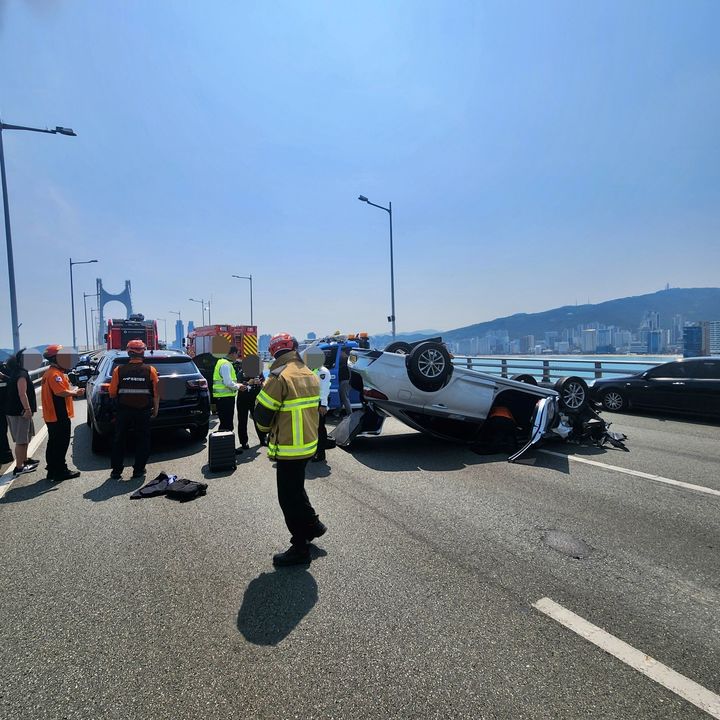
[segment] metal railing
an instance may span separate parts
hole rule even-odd
[[[35,387],[39,386],[43,375],[48,369],[49,365],[45,364],[36,370],[30,371],[28,373],[32,382]],[[101,348],[99,349],[93,350],[80,354],[87,355],[94,358],[104,352],[106,348]]]
[[[527,357],[473,356],[455,356],[452,361],[455,365],[506,378],[511,378],[516,375],[525,374],[531,375],[541,382],[550,382],[569,375],[579,376],[588,381],[609,376],[624,376],[639,373],[661,364],[656,360],[630,360],[620,357],[612,359],[579,359],[542,357],[536,358]],[[662,362],[673,360],[673,355]]]

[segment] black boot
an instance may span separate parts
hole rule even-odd
[[[282,553],[278,553],[273,556],[273,564],[277,566],[286,566],[302,564],[309,564],[311,559],[308,545],[300,545],[292,544],[289,549]]]

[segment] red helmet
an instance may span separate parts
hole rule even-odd
[[[297,341],[293,336],[285,332],[274,335],[271,339],[269,345],[269,352],[274,358],[278,352],[285,350],[292,350],[297,348]]]
[[[144,354],[146,347],[145,343],[142,340],[136,339],[128,342],[126,350],[127,349],[128,353],[139,354]]]
[[[43,356],[46,360],[57,356],[59,352],[63,349],[63,346],[59,344],[49,344],[43,353]]]

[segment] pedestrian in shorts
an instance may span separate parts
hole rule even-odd
[[[28,448],[30,441],[35,434],[33,416],[37,409],[37,404],[35,390],[28,373],[23,367],[22,358],[24,350],[20,350],[16,355],[10,357],[6,363],[7,375],[7,385],[4,411],[12,438],[15,444],[15,468],[13,472],[13,477],[35,471],[40,462],[28,457]]]

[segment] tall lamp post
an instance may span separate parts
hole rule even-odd
[[[97,263],[97,259],[86,261],[73,261],[70,257],[69,261],[70,271],[71,297],[72,328],[73,332],[73,348],[77,347],[76,338],[76,332],[74,308],[74,297],[73,274],[73,265]]]
[[[87,312],[86,299],[89,297],[97,297],[97,293],[83,293],[84,303],[84,318],[85,322],[86,342],[86,352],[89,351],[89,337],[88,333]]]
[[[253,318],[253,279],[251,274],[248,276],[242,276],[233,274],[232,277],[240,279],[248,279],[250,282],[250,325],[252,326],[254,325]]]
[[[11,320],[13,340],[13,349],[16,354],[20,348],[15,279],[8,197],[3,145],[2,140],[2,130],[21,130],[52,134],[60,134],[70,136],[77,136],[71,128],[57,126],[54,130],[8,124],[0,122],[0,171],[2,187],[8,268],[9,289],[10,293]]]
[[[201,304],[202,312],[202,324],[204,327],[205,323],[205,303],[204,299],[199,300],[191,298],[189,298],[190,301],[197,302]]]
[[[367,197],[360,195],[357,199],[389,213],[390,243],[390,264],[391,286],[391,315],[387,318],[392,324],[392,335],[394,341],[396,334],[395,300],[394,297],[394,273],[393,250],[393,237],[392,214],[392,204],[390,201],[387,208],[369,201]]]

